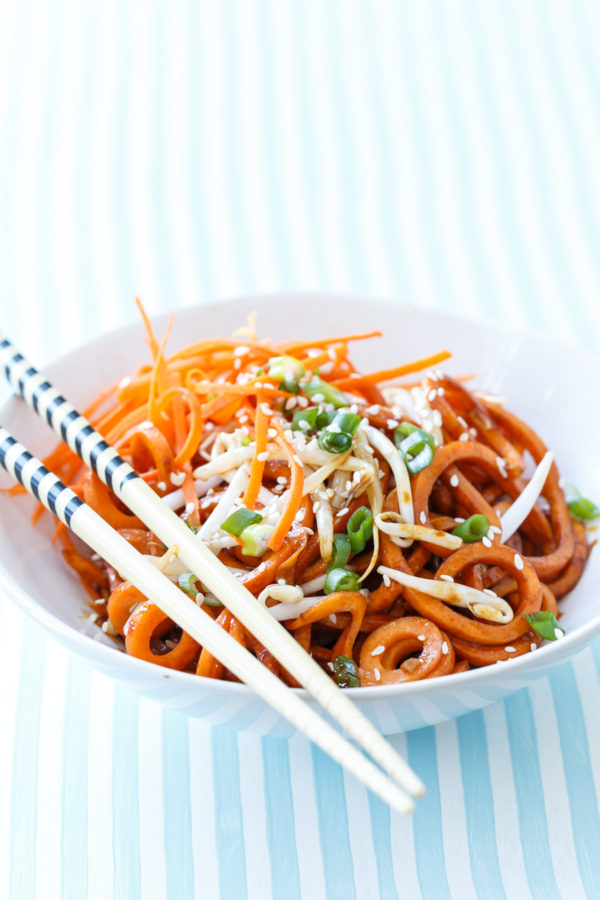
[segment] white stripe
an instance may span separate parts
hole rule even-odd
[[[391,829],[392,863],[396,888],[402,897],[409,897],[420,898],[422,895],[416,865],[416,855],[414,843],[413,824],[413,817],[391,814]],[[407,740],[405,735],[396,735],[389,738],[394,748],[403,758],[407,759]]]
[[[600,718],[598,714],[598,699],[600,695],[600,681],[591,649],[589,647],[575,657],[572,663],[580,699],[589,745],[589,752],[591,767],[597,798],[600,798]]]
[[[545,677],[534,684],[529,691],[536,731],[540,773],[543,787],[549,845],[551,849],[554,872],[559,893],[563,897],[582,898],[586,896],[579,874],[571,821],[571,816],[559,734],[553,698],[549,680]]]
[[[240,732],[238,736],[240,802],[244,840],[244,851],[246,863],[246,879],[248,900],[262,900],[266,897],[270,897],[272,891],[270,861],[267,836],[261,735]]]
[[[189,770],[191,802],[191,832],[192,854],[194,862],[195,897],[219,897],[218,858],[217,854],[213,772],[211,739],[209,726],[197,719],[189,719]]]
[[[490,781],[493,799],[498,861],[503,884],[508,897],[526,898],[531,896],[522,854],[519,818],[504,704],[497,703],[487,707],[484,712],[489,760]]]
[[[157,897],[167,897],[166,881],[165,833],[164,810],[163,806],[162,725],[163,720],[158,707],[152,702],[141,697],[138,704],[138,777],[139,789],[138,798],[140,833],[140,874],[141,900],[153,900]],[[135,748],[123,748],[123,752],[133,752]]]
[[[319,826],[315,791],[314,774],[310,742],[302,735],[296,735],[289,740],[288,747],[290,770],[290,781],[293,799],[295,832],[301,896],[315,900],[325,900],[325,884],[319,834]]]
[[[346,806],[348,826],[348,834],[353,865],[354,885],[357,898],[368,900],[377,900],[378,894],[377,862],[373,842],[373,835],[367,788],[343,768],[344,789],[346,800]]]
[[[113,857],[113,803],[120,799],[113,797],[113,728],[114,680],[92,671],[90,689],[90,708],[93,712],[89,720],[88,747],[88,888],[90,900],[102,900],[113,895],[113,866],[109,863]]]
[[[16,674],[20,671],[24,625],[23,616],[12,603],[5,599],[0,605],[0,629],[2,634],[11,638],[3,640],[2,653],[0,657],[0,676],[3,685],[12,687],[2,691],[2,739],[0,743],[0,827],[0,896],[8,897],[8,880],[10,865],[11,797],[15,723],[19,690],[19,680]],[[6,890],[1,890],[4,878],[6,878]],[[25,752],[27,748],[18,748],[18,752]]]
[[[477,900],[477,895],[472,878],[467,827],[456,722],[452,721],[437,726],[435,732],[441,815],[441,822],[446,872],[451,895],[466,900]]]

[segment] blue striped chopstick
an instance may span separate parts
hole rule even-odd
[[[174,621],[295,726],[393,808],[406,814],[414,810],[413,800],[366,757],[325,721],[297,694],[293,692],[164,575],[149,562],[90,507],[82,501],[4,428],[0,426],[0,464],[61,521],[113,566]]]
[[[177,546],[179,556],[201,580],[312,695],[329,713],[404,789],[415,796],[421,796],[425,790],[424,785],[407,764],[364,715],[293,638],[190,530],[176,514],[163,504],[152,490],[117,453],[92,426],[18,351],[0,332],[0,363],[11,386],[115,493],[168,546]]]

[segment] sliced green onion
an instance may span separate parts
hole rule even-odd
[[[241,446],[249,446],[252,442],[252,441],[249,436],[243,436],[241,440]]]
[[[343,411],[339,411],[335,416],[332,422],[333,425],[338,427],[340,431],[353,437],[361,421],[361,417],[359,415],[352,413]]]
[[[574,517],[581,520],[590,520],[600,517],[600,508],[592,501],[582,496],[577,489],[572,485],[565,485],[564,490],[569,510]]]
[[[188,520],[184,520],[188,528],[196,535],[199,529],[195,526],[191,525],[189,521]]]
[[[274,526],[263,524],[251,524],[244,529],[241,535],[242,543],[242,553],[247,556],[258,557],[263,556],[267,550],[267,545],[275,529]]]
[[[333,551],[331,560],[328,569],[343,569],[346,565],[349,559],[351,548],[350,540],[346,534],[335,533],[333,537]]]
[[[338,413],[334,410],[332,411],[324,411],[319,413],[316,422],[318,431],[319,430],[326,428],[333,423]]]
[[[490,524],[488,518],[483,514],[475,514],[453,529],[452,534],[460,537],[464,542],[469,543],[479,541],[488,534]]]
[[[221,529],[237,537],[241,536],[244,530],[251,525],[262,521],[262,516],[258,513],[242,507],[231,514],[221,525]]]
[[[305,394],[317,403],[330,403],[339,408],[348,404],[348,400],[338,389],[324,381],[318,377],[313,377],[310,382],[302,385],[303,390]]]
[[[549,641],[553,641],[563,637],[565,633],[564,629],[560,626],[553,612],[546,610],[540,611],[525,615],[525,618],[533,630],[544,639]]]
[[[344,568],[332,568],[328,570],[326,580],[324,586],[324,591],[326,595],[336,591],[357,590],[359,581],[359,575]]]
[[[320,448],[330,453],[337,454],[343,453],[350,449],[352,445],[352,438],[349,434],[328,431],[324,429],[319,436],[317,441]]]
[[[373,534],[373,516],[371,511],[367,506],[362,506],[352,515],[347,524],[347,531],[351,548],[353,553],[357,554],[363,551],[367,543],[371,538]]]
[[[270,376],[282,382],[296,382],[306,374],[305,368],[301,361],[291,356],[282,356],[272,358],[269,363],[269,372]]]
[[[295,395],[299,394],[300,390],[300,385],[297,379],[295,379],[286,375],[285,379],[280,383],[279,388],[287,392]]]
[[[408,423],[403,423],[394,430],[394,441],[410,473],[414,475],[428,466],[432,461],[435,448],[435,442],[432,434]]]
[[[359,687],[361,684],[356,665],[353,660],[345,656],[339,655],[333,661],[333,670],[334,678],[339,687],[343,688],[354,687]]]
[[[187,594],[195,599],[198,592],[197,586],[197,578],[193,573],[187,572],[179,575],[178,582],[179,587]]]
[[[203,601],[203,604],[212,608],[223,608],[223,604],[215,597],[210,597],[206,596]]]
[[[314,431],[317,427],[319,413],[318,408],[312,407],[307,409],[295,411],[292,422],[292,430],[297,431],[302,431],[306,432],[310,431]]]

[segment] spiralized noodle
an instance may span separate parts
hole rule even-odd
[[[127,376],[102,402],[93,402],[93,424],[158,494],[334,678],[342,659],[354,678],[349,683],[375,686],[438,677],[507,660],[535,650],[543,640],[525,616],[545,610],[559,616],[557,602],[574,588],[584,569],[589,552],[585,528],[570,515],[553,457],[531,427],[506,410],[502,399],[471,391],[462,383],[431,369],[449,356],[446,350],[418,362],[368,374],[357,372],[350,359],[349,343],[378,333],[274,345],[256,338],[254,322],[241,339],[201,340],[168,357],[146,321],[153,361]],[[58,532],[66,562],[77,572],[90,596],[93,620],[134,656],[205,677],[231,679],[235,677],[100,558],[91,558],[74,544],[67,529],[59,525]],[[180,561],[176,547],[167,549],[63,443],[46,461],[72,489],[276,675],[293,686],[293,678]],[[228,520],[243,508],[261,524],[231,530]],[[486,532],[465,538],[459,527],[475,515]],[[382,384],[413,374],[412,394],[400,384]],[[414,455],[403,443],[416,430]],[[413,373],[431,370],[416,387]],[[523,474],[538,467],[529,481]]]

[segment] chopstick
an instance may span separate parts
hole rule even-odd
[[[100,516],[67,487],[4,428],[0,425],[0,464],[21,483],[23,487],[136,587],[174,621],[295,726],[393,808],[404,814],[414,811],[414,802],[395,783],[344,738],[205,612],[120,535]]]
[[[409,793],[421,797],[425,791],[424,784],[366,717],[323,671],[295,639],[226,568],[173,511],[168,508],[153,491],[116,452],[78,411],[17,350],[0,332],[0,362],[12,387],[125,504],[136,515],[168,546],[178,546],[178,555],[200,580],[285,667],[344,729]]]

